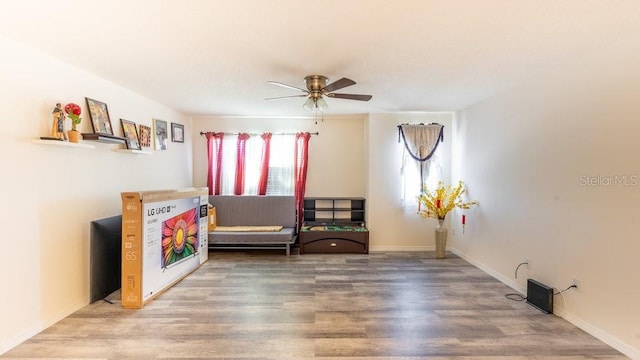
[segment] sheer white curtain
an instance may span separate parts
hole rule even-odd
[[[263,142],[262,138],[258,135],[252,135],[246,143],[245,156],[245,174],[244,195],[257,195],[259,179],[260,177],[260,170]]]
[[[260,164],[263,142],[260,136],[253,135],[246,141],[245,152],[244,195],[256,195],[259,178]],[[237,137],[233,136],[226,136],[223,145],[223,157],[222,161],[223,167],[222,178],[221,180],[222,184],[221,193],[229,195],[234,193],[235,178],[237,154]]]
[[[222,160],[221,185],[221,194],[226,195],[234,194],[235,177],[236,169],[237,143],[237,136],[226,136],[223,142],[222,155],[223,153]]]
[[[417,196],[420,195],[421,188],[420,179],[420,174],[417,166],[405,166],[402,171],[402,178],[401,199],[404,207],[417,207]],[[432,157],[428,162],[429,172],[424,184],[429,189],[434,189],[438,183],[443,178],[443,174],[441,165],[439,152],[436,150]]]
[[[271,144],[271,149],[269,169],[269,176],[267,188],[267,195],[294,195],[294,170],[293,172],[294,163],[295,135],[280,135],[272,137]]]
[[[294,159],[295,135],[278,135],[271,138],[271,150],[269,165],[269,175],[267,187],[267,195],[294,195],[293,167]],[[263,141],[259,135],[252,135],[246,142],[245,152],[244,195],[256,195],[259,181]],[[226,136],[223,145],[223,150],[221,188],[221,194],[230,195],[234,193],[235,176],[237,155],[237,136]]]
[[[417,202],[416,198],[421,192],[423,187],[434,188],[442,177],[442,173],[439,157],[437,151],[438,144],[442,141],[443,126],[439,124],[427,124],[429,125],[417,124],[414,125],[406,124],[398,126],[403,149],[402,154],[402,168],[401,166],[402,180],[401,199],[405,207],[410,207],[417,206]]]

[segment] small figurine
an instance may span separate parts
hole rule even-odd
[[[66,118],[64,111],[63,111],[61,103],[57,103],[52,113],[53,114],[52,137],[61,140],[65,140],[64,127],[65,118]]]

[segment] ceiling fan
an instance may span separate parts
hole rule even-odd
[[[274,81],[267,81],[271,84],[303,92],[303,94],[268,98],[264,100],[268,100],[295,97],[308,97],[303,106],[306,109],[312,111],[318,110],[323,111],[329,107],[323,97],[338,98],[343,99],[364,101],[368,101],[373,97],[370,95],[335,93],[334,91],[356,84],[356,82],[350,79],[344,77],[334,82],[327,85],[328,77],[321,75],[309,75],[304,78],[306,85],[306,89]]]

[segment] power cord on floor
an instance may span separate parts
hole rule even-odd
[[[506,298],[513,301],[524,301],[528,298],[523,295],[518,293],[510,293],[505,295]]]

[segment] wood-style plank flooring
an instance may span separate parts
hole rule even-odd
[[[523,302],[514,302],[504,297],[511,289],[453,254],[442,260],[435,259],[433,252],[374,253],[367,255],[294,255],[287,257],[280,251],[248,251],[244,252],[211,252],[209,261],[195,272],[148,304],[141,310],[125,310],[119,305],[100,301],[85,307],[0,357],[6,359],[345,359],[498,359],[509,360],[532,359],[627,359],[622,354],[558,317],[544,314]]]

